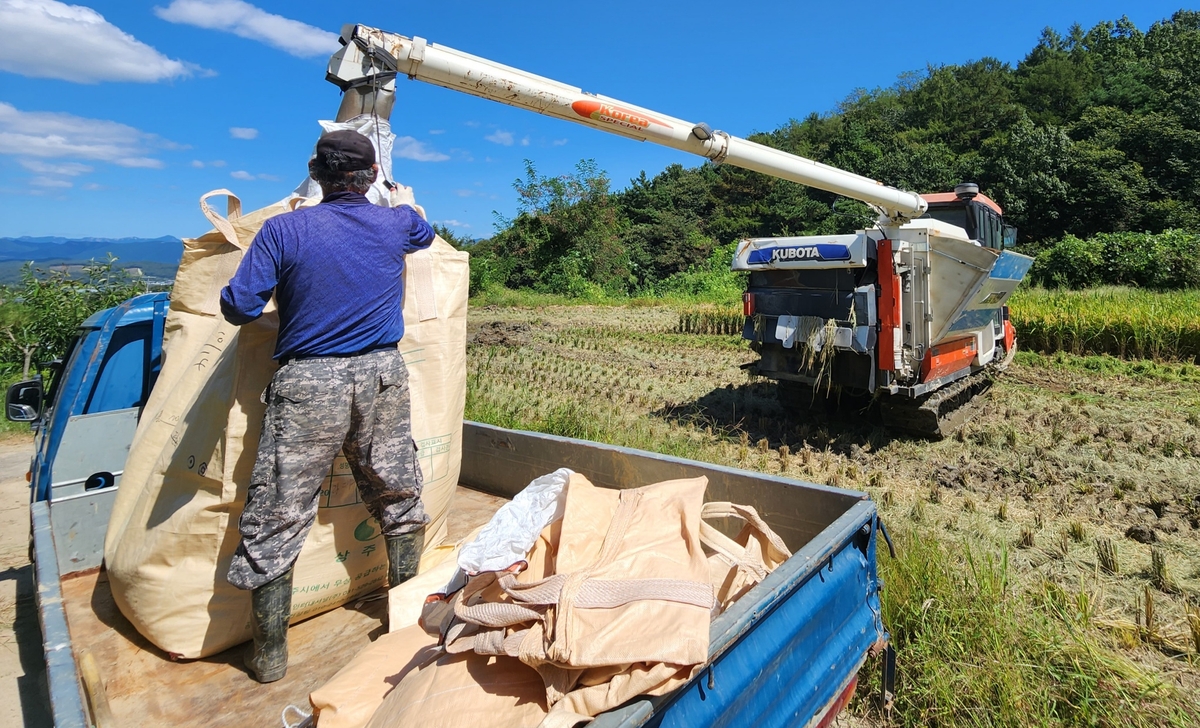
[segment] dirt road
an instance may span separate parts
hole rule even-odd
[[[25,477],[32,451],[32,439],[26,436],[11,436],[0,440],[0,725],[39,728],[52,725],[46,691],[40,632],[37,616],[32,569],[28,556],[29,520],[29,490]]]

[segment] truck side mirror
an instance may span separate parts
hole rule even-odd
[[[18,422],[36,422],[41,416],[44,397],[41,378],[14,383],[8,388],[6,396],[6,418],[11,421]]]

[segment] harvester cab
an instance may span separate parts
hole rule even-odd
[[[997,249],[1012,247],[1016,241],[1017,229],[1004,223],[1002,210],[999,205],[985,195],[980,193],[978,185],[969,182],[957,185],[953,193],[938,193],[921,195],[929,205],[925,216],[963,228],[970,238],[979,242],[982,246]]]

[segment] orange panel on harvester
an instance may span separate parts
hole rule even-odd
[[[978,353],[978,347],[974,336],[970,336],[943,342],[932,347],[927,351],[922,362],[921,381],[927,382],[940,378],[969,366]]]

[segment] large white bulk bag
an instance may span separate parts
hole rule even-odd
[[[119,487],[105,542],[105,559],[116,603],[140,633],[171,655],[188,659],[209,655],[250,638],[250,594],[229,584],[225,575],[240,538],[237,526],[255,458],[265,404],[259,399],[277,367],[272,358],[279,320],[273,302],[260,319],[239,328],[226,322],[219,312],[219,294],[265,219],[315,201],[293,198],[242,216],[238,199],[224,189],[202,196],[201,207],[216,229],[199,238],[186,241],[165,327],[163,370],[144,408]],[[425,481],[422,499],[431,520],[426,533],[427,551],[444,541],[447,513],[460,470],[462,421],[465,393],[465,342],[469,256],[437,238],[428,250],[409,255],[405,266],[404,337],[400,345],[410,376],[413,428]],[[377,524],[359,501],[356,485],[341,455],[331,465],[315,524],[295,565],[292,620],[297,621],[340,605],[386,583],[386,550]],[[206,203],[209,196],[228,195],[229,213],[223,218]]]

